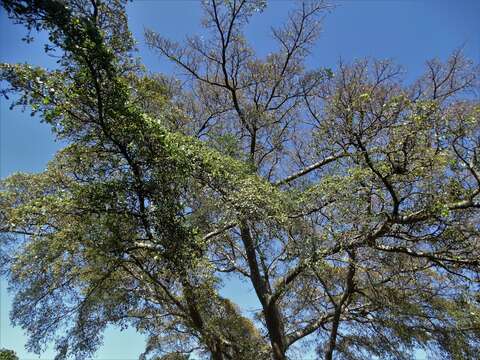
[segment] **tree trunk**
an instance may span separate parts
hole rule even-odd
[[[255,246],[250,231],[246,222],[242,222],[240,226],[241,236],[246,252],[252,284],[259,299],[262,305],[270,341],[272,348],[273,356],[274,360],[286,360],[285,351],[286,353],[286,345],[281,314],[276,303],[270,303],[270,291],[269,286],[265,279],[260,272],[257,260]]]
[[[285,351],[286,353],[285,338],[283,332],[283,325],[281,321],[281,316],[277,307],[275,304],[265,307],[263,311],[265,318],[266,322],[273,353],[274,359],[277,360],[286,360]]]
[[[212,346],[208,346],[212,356],[212,360],[225,360],[223,353],[221,350],[221,346],[217,345],[210,345]]]
[[[333,356],[333,352],[335,348],[338,329],[340,316],[340,311],[336,311],[336,312],[335,316],[333,320],[331,333],[327,347],[325,353],[325,360],[332,360]]]
[[[328,344],[325,353],[325,360],[332,360],[334,350],[336,346],[336,342],[342,309],[343,306],[346,302],[348,305],[348,300],[354,291],[355,283],[354,285],[355,267],[355,252],[348,252],[350,259],[350,261],[346,281],[346,285],[344,293],[338,304],[336,304],[334,316],[332,322],[332,327]]]

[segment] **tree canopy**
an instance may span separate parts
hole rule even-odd
[[[28,349],[39,354],[49,342],[55,344],[59,359],[86,359],[102,344],[102,331],[109,325],[132,326],[149,337],[142,359],[187,359],[192,356],[215,360],[294,359],[299,347],[311,346],[321,359],[412,359],[416,349],[423,348],[434,359],[474,359],[480,350],[480,198],[480,115],[478,66],[457,51],[445,62],[427,61],[425,74],[412,84],[403,82],[401,68],[390,61],[364,60],[338,64],[337,69],[308,69],[304,62],[318,35],[321,17],[329,7],[323,2],[303,2],[272,35],[279,51],[259,58],[241,32],[251,17],[267,6],[263,0],[213,0],[203,2],[206,39],[192,36],[179,45],[148,29],[146,39],[151,48],[177,65],[185,74],[183,81],[161,74],[150,74],[137,60],[122,0],[1,0],[10,18],[32,30],[48,31],[50,43],[45,50],[59,55],[59,68],[50,70],[23,64],[1,64],[2,95],[17,94],[12,105],[29,107],[51,126],[57,137],[68,143],[39,174],[17,173],[0,182],[0,218],[2,270],[15,294],[11,320],[29,333]],[[249,282],[262,308],[254,318],[248,318],[232,300],[219,295],[219,288],[234,275]]]

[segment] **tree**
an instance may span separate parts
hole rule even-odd
[[[43,174],[15,174],[1,183],[0,208],[4,270],[16,295],[11,319],[30,333],[29,349],[40,353],[43,344],[55,340],[59,359],[70,357],[81,359],[92,354],[101,342],[102,330],[109,324],[134,327],[150,337],[143,357],[183,358],[194,352],[209,359],[287,359],[299,344],[312,340],[321,359],[412,358],[414,349],[423,348],[434,358],[473,359],[480,349],[479,268],[480,106],[473,90],[478,89],[478,67],[456,51],[447,62],[429,61],[425,75],[412,85],[401,82],[400,68],[387,61],[358,61],[351,64],[340,63],[335,73],[329,69],[306,70],[304,61],[319,32],[319,17],[328,7],[322,2],[303,3],[282,28],[272,31],[280,50],[263,58],[258,58],[241,33],[249,18],[265,6],[263,1],[233,0],[204,2],[204,25],[211,35],[208,40],[192,37],[180,46],[148,30],[147,40],[151,47],[186,71],[183,84],[166,76],[149,76],[136,61],[122,1],[1,0],[10,17],[30,29],[48,30],[52,46],[46,49],[60,54],[59,70],[50,71],[25,65],[1,65],[0,77],[10,85],[2,91],[20,94],[14,105],[31,106],[69,145],[57,154]],[[249,280],[262,307],[255,320],[245,317],[231,301],[217,293],[226,272]]]
[[[18,360],[18,358],[16,354],[13,350],[4,349],[0,349],[0,360]]]

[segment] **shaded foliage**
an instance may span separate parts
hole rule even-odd
[[[0,360],[18,360],[18,358],[15,352],[13,350],[3,349],[0,349]]]

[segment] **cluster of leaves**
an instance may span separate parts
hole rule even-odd
[[[3,360],[18,360],[18,358],[13,350],[4,349],[0,349],[0,359]]]

